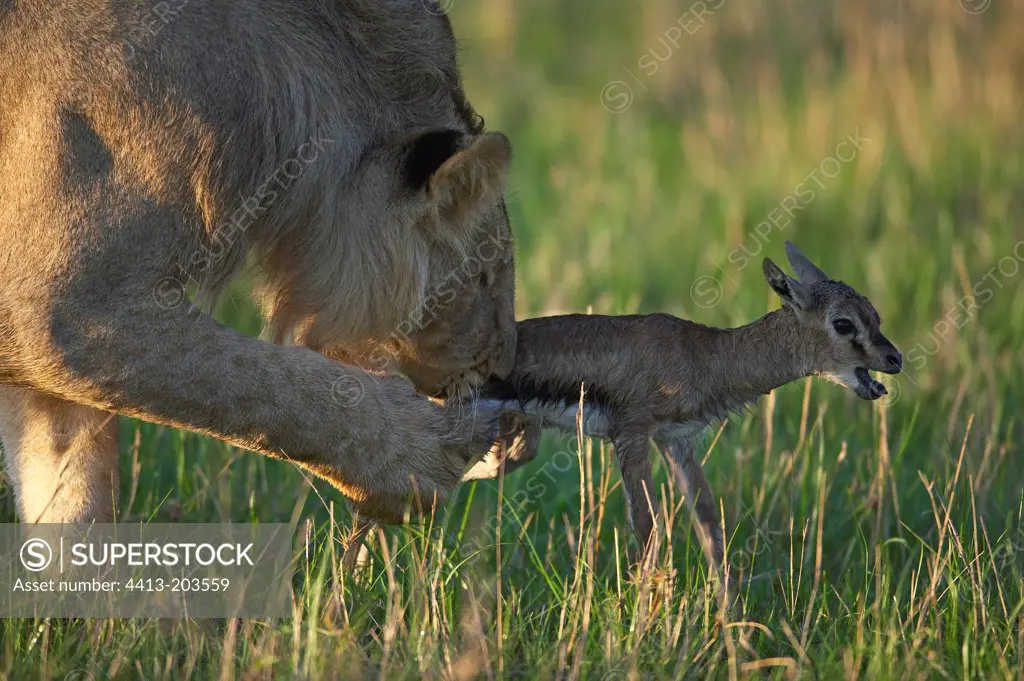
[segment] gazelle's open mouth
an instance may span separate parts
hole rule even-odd
[[[887,390],[883,384],[871,376],[867,369],[858,367],[854,372],[857,379],[857,383],[856,392],[861,398],[869,400],[876,400],[887,394]]]

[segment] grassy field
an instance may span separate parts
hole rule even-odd
[[[811,381],[789,386],[724,426],[707,455],[706,474],[722,502],[729,534],[728,557],[746,608],[740,621],[723,628],[706,590],[707,574],[685,510],[676,512],[655,574],[637,580],[624,561],[629,537],[621,488],[606,444],[548,435],[539,461],[503,481],[467,485],[430,524],[386,530],[368,569],[354,575],[339,572],[336,540],[347,532],[348,509],[338,493],[284,465],[197,436],[128,420],[122,422],[124,512],[130,520],[298,522],[312,549],[297,576],[293,619],[280,621],[7,621],[0,625],[0,676],[11,679],[532,678],[617,680],[677,678],[1024,679],[1024,264],[1023,3],[1013,0],[886,0],[834,3],[817,0],[721,0],[626,3],[609,0],[454,0],[452,7],[469,96],[492,128],[508,132],[516,150],[510,204],[517,239],[519,316],[590,309],[603,313],[666,311],[720,327],[745,323],[777,305],[759,270],[762,254],[784,263],[783,240],[792,239],[828,272],[869,296],[882,314],[886,334],[905,352],[907,369],[884,402],[869,404],[834,385]],[[255,334],[260,323],[240,291],[222,306],[225,320]],[[13,499],[5,486],[0,505],[4,522],[15,519]],[[676,505],[661,468],[656,472],[669,507]]]

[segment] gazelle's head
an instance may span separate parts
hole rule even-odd
[[[886,388],[869,374],[872,370],[896,375],[902,368],[902,355],[880,331],[881,318],[869,300],[846,284],[831,279],[800,252],[791,242],[786,241],[786,254],[798,278],[792,278],[767,257],[763,263],[764,274],[770,286],[794,312],[800,326],[800,333],[813,342],[815,349],[812,372],[851,388],[861,398],[874,401],[887,393]]]

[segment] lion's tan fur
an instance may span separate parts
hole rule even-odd
[[[471,425],[417,396],[402,381],[380,379],[326,359],[327,354],[366,364],[357,349],[387,358],[375,370],[398,368],[428,392],[478,383],[488,372],[508,370],[514,346],[511,240],[501,196],[509,157],[507,140],[484,130],[461,90],[450,26],[431,0],[216,0],[164,3],[130,0],[72,0],[62,3],[0,3],[0,382],[24,391],[0,400],[0,407],[56,429],[78,407],[117,412],[210,434],[243,447],[292,460],[331,480],[370,510],[396,520],[417,489],[427,502],[452,488],[491,430],[487,419]],[[247,263],[261,282],[258,298],[278,340],[314,347],[284,347],[234,334],[202,313]],[[447,304],[432,306],[429,319],[411,328],[405,325],[473,251],[495,241],[498,250],[482,264],[483,276],[461,279]],[[19,489],[27,489],[21,458],[55,458],[55,446],[24,447],[0,418],[0,433]],[[56,520],[96,518],[103,504],[52,502],[52,508],[85,510],[41,515]],[[422,187],[408,183],[409,169],[426,164],[441,174]],[[56,399],[48,414],[19,407],[38,392]],[[352,379],[360,385],[358,402],[338,398],[336,386]],[[53,472],[73,482],[97,472],[66,466]],[[183,298],[186,288],[196,296],[200,310]]]

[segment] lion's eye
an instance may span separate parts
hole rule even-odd
[[[848,335],[854,333],[856,329],[854,325],[850,320],[844,318],[840,318],[833,321],[833,327],[838,334],[843,335]]]

